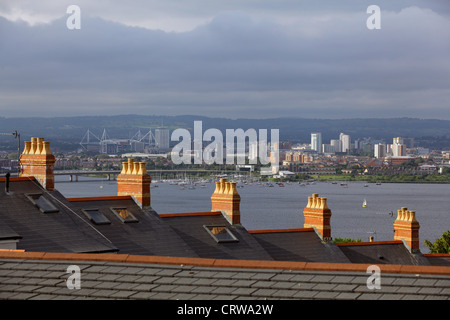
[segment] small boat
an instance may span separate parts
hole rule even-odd
[[[365,183],[364,187],[368,187],[370,185],[366,184]]]
[[[365,198],[362,205],[363,208],[366,208],[367,206],[367,202]]]
[[[346,183],[341,183],[340,186],[343,187],[348,187],[348,184]]]
[[[381,185],[381,183],[379,182],[377,182],[376,185]]]

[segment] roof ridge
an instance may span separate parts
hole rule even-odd
[[[356,246],[375,245],[379,245],[396,244],[400,244],[404,243],[400,240],[387,240],[389,241],[385,241],[359,242],[337,242],[336,245],[339,246]]]
[[[132,197],[130,196],[102,196],[100,197],[82,197],[66,198],[67,201],[72,202],[95,201],[100,201],[119,200],[125,200],[132,199]]]
[[[202,216],[219,215],[223,214],[219,211],[207,211],[203,212],[193,212],[179,213],[175,213],[159,214],[159,216],[163,218],[178,217],[200,216]]]
[[[315,230],[312,228],[292,228],[290,229],[269,229],[263,230],[265,229],[259,230],[249,230],[248,232],[251,234],[273,233],[279,233],[298,232],[310,232]]]
[[[0,251],[0,259],[56,260],[79,261],[94,261],[151,264],[180,265],[186,265],[206,267],[234,268],[269,269],[309,271],[330,271],[361,272],[366,273],[368,268],[372,264],[336,263],[308,262],[278,261],[256,260],[217,259],[211,258],[198,258],[178,257],[156,256],[132,255],[126,254],[104,254],[80,253],[32,252]],[[381,272],[386,273],[409,274],[419,274],[450,275],[450,267],[445,266],[387,265],[379,265]]]

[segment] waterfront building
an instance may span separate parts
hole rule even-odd
[[[348,153],[351,149],[351,140],[350,135],[349,135],[342,133],[341,132],[340,137],[339,139],[341,143],[340,147],[341,146],[340,152]]]
[[[156,129],[155,132],[155,144],[157,149],[168,149],[169,147],[169,130],[167,129]]]
[[[322,151],[322,134],[318,132],[314,133],[311,133],[311,150],[313,150],[317,152],[317,153],[321,153]]]
[[[379,143],[374,145],[374,157],[377,158],[384,158],[386,155],[386,145],[384,144]]]

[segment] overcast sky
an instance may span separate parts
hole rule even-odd
[[[74,0],[0,0],[0,115],[9,117],[22,116],[59,116],[117,114],[174,115],[187,114],[234,118],[300,117],[311,118],[410,117],[450,119],[450,2],[446,0],[369,0],[182,0]],[[81,30],[68,30],[66,8],[73,3],[81,8]],[[381,30],[368,30],[366,20],[372,15],[365,12],[372,3],[381,7]]]

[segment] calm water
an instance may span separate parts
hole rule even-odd
[[[307,203],[307,197],[315,193],[328,198],[328,205],[332,211],[331,225],[333,237],[359,238],[366,242],[371,235],[377,240],[393,240],[393,223],[396,217],[397,210],[403,207],[416,211],[416,216],[421,226],[420,230],[421,252],[426,253],[430,252],[422,242],[426,239],[432,241],[440,237],[442,233],[450,229],[450,184],[384,184],[380,185],[370,184],[367,188],[363,182],[349,182],[347,187],[325,182],[319,182],[305,186],[294,183],[280,187],[276,184],[272,187],[260,186],[256,184],[248,185],[238,189],[241,199],[241,223],[249,230],[287,228],[302,228],[304,220],[302,212]],[[158,187],[151,187],[152,207],[159,213],[209,211],[211,207],[210,198],[215,188],[215,183],[207,183],[205,188],[186,189],[181,190],[180,186],[167,183],[157,183]],[[56,176],[56,188],[67,197],[106,196],[117,194],[117,182],[87,177],[80,177],[78,182],[68,182],[68,177]],[[367,200],[368,208],[362,208],[363,199]],[[394,218],[389,215],[390,211],[394,211]]]

